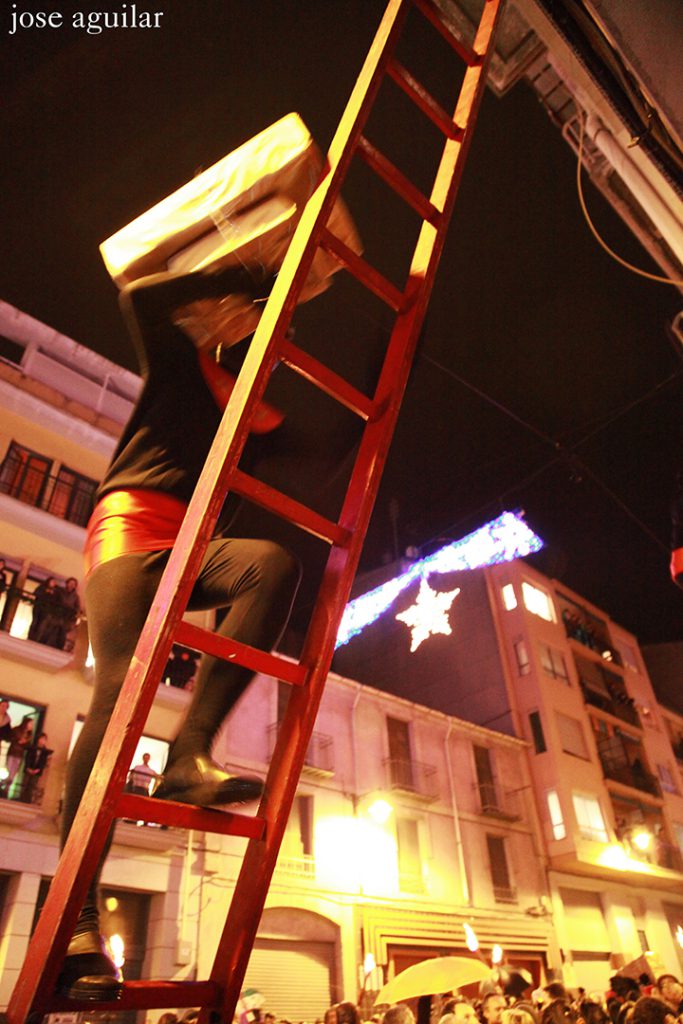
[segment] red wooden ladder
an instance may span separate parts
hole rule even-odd
[[[472,49],[453,37],[433,0],[390,0],[331,146],[323,177],[303,213],[209,454],[139,642],[7,1010],[8,1024],[24,1024],[28,1017],[58,1010],[115,1010],[202,1006],[204,1019],[231,1024],[333,654],[337,632],[353,580],[437,268],[483,90],[502,0],[486,0]],[[147,981],[127,982],[119,1002],[86,1004],[51,995],[67,945],[111,826],[117,817],[246,837],[249,842],[209,979],[191,982]],[[126,776],[174,640],[292,684],[292,693],[278,737],[256,818],[122,793]],[[300,660],[296,662],[237,643],[181,621],[206,548],[228,489],[325,540],[331,548]],[[363,419],[365,426],[339,519],[333,522],[239,470],[238,462],[275,361],[282,362]],[[332,254],[355,278],[394,310],[394,323],[375,393],[370,398],[285,338],[317,246]],[[354,157],[363,160],[423,220],[403,291],[336,238],[326,225]],[[431,193],[428,198],[362,134],[382,82],[388,75],[446,137]],[[394,56],[410,8],[417,8],[443,35],[467,67],[453,117],[449,115]]]

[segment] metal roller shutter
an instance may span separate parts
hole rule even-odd
[[[331,1003],[331,982],[334,957],[334,944],[330,942],[300,941],[257,938],[251,956],[245,978],[244,987],[258,989],[266,999],[265,1009],[274,1013],[278,1019],[284,1018],[295,1024],[304,1021],[310,1024],[322,1016]]]

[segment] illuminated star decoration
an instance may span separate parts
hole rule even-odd
[[[411,653],[417,650],[421,643],[430,636],[438,634],[450,635],[452,631],[449,623],[448,614],[455,598],[460,592],[460,588],[447,592],[437,592],[432,589],[426,579],[422,578],[420,584],[420,589],[415,603],[403,612],[396,615],[396,620],[403,622],[411,628]]]
[[[542,541],[527,525],[519,514],[506,511],[470,534],[413,563],[407,571],[349,602],[346,607],[337,637],[336,648],[342,647],[385,613],[398,597],[414,580],[424,578],[432,574],[450,573],[508,561],[525,556],[542,548]]]

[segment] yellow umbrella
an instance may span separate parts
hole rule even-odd
[[[428,959],[403,971],[382,988],[375,1000],[375,1004],[392,1004],[403,1000],[421,996],[449,992],[462,986],[489,978],[491,969],[479,959],[452,956]]]

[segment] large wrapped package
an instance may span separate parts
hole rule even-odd
[[[319,180],[324,160],[300,117],[292,112],[207,169],[103,242],[100,248],[107,270],[120,287],[141,277],[165,270],[186,272],[214,265],[259,264],[273,271],[279,269],[303,209]],[[255,330],[261,309],[246,296],[233,295],[221,300],[204,300],[190,304],[178,313],[178,322],[200,347],[235,343]],[[326,288],[333,273],[340,268],[336,260],[319,247],[299,301],[306,301]],[[342,200],[337,200],[328,224],[330,230],[358,254],[363,249],[350,216]]]

